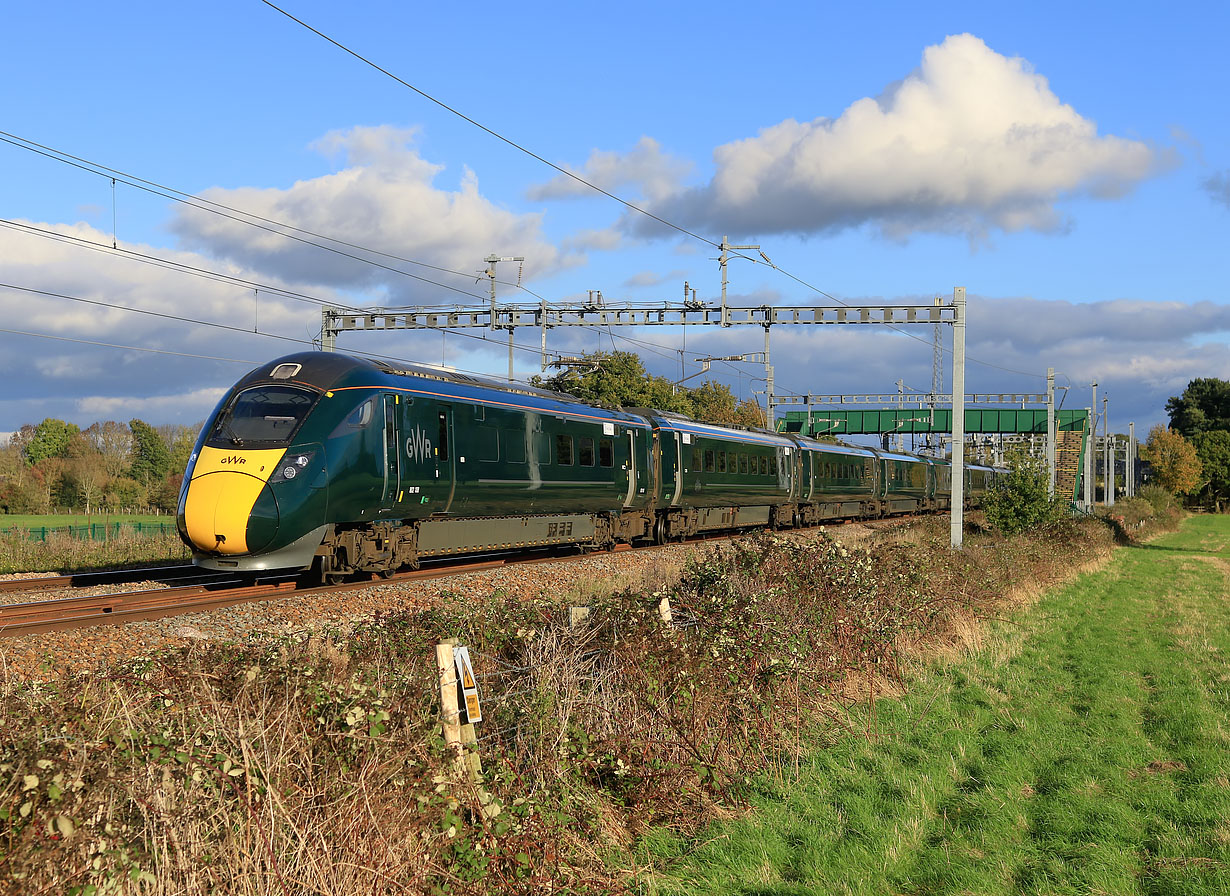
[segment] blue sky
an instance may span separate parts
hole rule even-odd
[[[758,243],[778,267],[844,303],[917,302],[969,290],[970,391],[1040,391],[1049,365],[1071,389],[1064,407],[1086,407],[1093,378],[1109,398],[1112,429],[1164,422],[1164,402],[1197,376],[1230,377],[1227,238],[1230,234],[1230,67],[1225,57],[1230,8],[1224,4],[940,4],[619,4],[340,4],[287,0],[283,9],[500,135],[707,240]],[[704,302],[717,299],[721,283],[712,245],[656,227],[612,200],[559,181],[556,171],[434,104],[256,0],[191,6],[144,3],[9,8],[0,40],[0,132],[0,173],[0,302],[6,323],[0,335],[0,433],[54,415],[83,425],[106,419],[195,424],[248,367],[297,349],[320,329],[319,301],[382,306],[471,304],[486,286],[476,280],[486,254],[526,256],[522,285],[501,285],[500,300],[572,304],[598,288],[609,302],[678,302],[686,279]],[[880,392],[931,387],[930,329],[914,340],[883,330],[779,328],[771,336],[779,391]],[[26,141],[273,220],[453,271],[424,282],[307,247],[30,151]],[[507,366],[504,340],[406,333],[342,335],[338,350],[378,353],[500,374]],[[679,377],[680,330],[549,333],[548,349],[569,354],[614,346],[639,350],[653,372]],[[834,304],[771,267],[737,261],[729,266],[731,304]],[[685,373],[699,355],[760,351],[760,331],[692,329],[686,334]],[[761,387],[757,364],[717,365],[713,373],[745,397]],[[139,254],[260,284],[253,289],[138,262]],[[518,331],[517,375],[538,372],[538,331]]]

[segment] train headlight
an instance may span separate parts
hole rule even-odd
[[[269,479],[270,484],[294,479],[309,466],[314,456],[314,452],[301,452],[287,455],[283,460],[282,465],[275,470]]]

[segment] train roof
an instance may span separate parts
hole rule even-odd
[[[320,351],[298,353],[282,357],[256,368],[239,381],[236,388],[281,382],[303,386],[322,392],[369,387],[390,387],[389,378],[425,381],[443,384],[436,394],[453,399],[510,405],[545,413],[596,416],[628,425],[646,427],[648,422],[634,414],[583,401],[571,395],[521,384],[511,384],[483,377],[410,362],[392,362],[337,353]],[[431,391],[398,386],[409,391]]]
[[[833,453],[857,456],[874,456],[877,452],[868,447],[834,442],[824,442],[800,436],[796,436],[803,448],[808,451]]]

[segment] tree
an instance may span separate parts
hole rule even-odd
[[[639,357],[630,352],[584,354],[582,359],[591,365],[583,373],[574,368],[569,368],[554,376],[546,378],[536,376],[530,381],[535,385],[569,394],[589,403],[619,408],[644,407],[687,414],[692,409],[683,392],[677,391],[669,380],[649,375]]]
[[[30,428],[28,432],[25,426],[20,433],[23,453],[27,463],[32,466],[37,466],[50,458],[67,458],[72,437],[81,430],[76,425],[54,418],[46,418],[38,426]]]
[[[692,405],[691,415],[698,420],[716,424],[742,426],[749,428],[762,428],[766,426],[766,419],[763,410],[757,403],[750,401],[738,402],[728,386],[708,380],[687,393]]]
[[[146,422],[134,418],[129,424],[133,438],[133,450],[129,476],[140,483],[148,494],[162,483],[170,470],[170,454],[166,444],[156,430]]]
[[[1199,433],[1217,430],[1230,430],[1230,382],[1215,378],[1198,378],[1190,381],[1181,396],[1170,398],[1165,405],[1170,418],[1170,428],[1190,440]]]
[[[169,470],[172,475],[183,473],[187,466],[188,461],[196,442],[197,437],[204,424],[196,426],[189,426],[181,424],[170,424],[158,427],[159,432],[169,449]]]
[[[61,491],[61,503],[74,507],[84,503],[84,509],[87,514],[91,513],[109,476],[105,465],[104,458],[87,431],[74,434],[68,449]]]
[[[96,423],[89,427],[85,432],[102,457],[106,473],[110,476],[122,476],[130,466],[133,441],[132,431],[128,426],[116,421],[107,421],[102,423]]]
[[[1220,512],[1222,501],[1230,496],[1230,432],[1222,429],[1198,433],[1193,437],[1192,442],[1200,462],[1205,483],[1205,491],[1210,505]]]
[[[1147,441],[1141,452],[1141,459],[1149,463],[1153,470],[1155,480],[1164,488],[1175,494],[1189,493],[1199,488],[1201,481],[1201,463],[1193,446],[1178,432],[1155,424],[1150,431]]]
[[[1049,486],[1049,471],[1045,461],[1022,454],[1011,461],[1012,469],[983,496],[982,506],[989,525],[1004,535],[1011,535],[1052,525],[1062,519],[1066,512],[1064,501],[1051,497]]]
[[[754,428],[765,426],[765,416],[759,405],[751,401],[737,402],[728,387],[711,381],[693,389],[679,387],[664,377],[650,376],[637,354],[629,352],[585,354],[582,358],[593,366],[583,372],[570,368],[550,378],[535,377],[530,381],[535,385],[569,394],[589,403],[620,408],[642,407],[683,414],[705,422]]]

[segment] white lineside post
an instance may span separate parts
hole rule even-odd
[[[1125,481],[1125,490],[1128,497],[1136,497],[1135,461],[1136,457],[1136,443],[1134,435],[1134,422],[1129,422],[1129,429],[1128,444],[1126,458]]]
[[[951,515],[950,536],[952,549],[959,550],[963,547],[964,488],[965,397],[965,329],[966,291],[964,287],[955,287],[953,297],[954,314],[953,329],[952,410],[952,456]]]
[[[1113,506],[1115,502],[1115,473],[1114,469],[1115,457],[1115,448],[1114,441],[1109,438],[1108,397],[1103,398],[1103,430],[1105,447],[1104,462],[1104,502],[1107,507]]]
[[[458,683],[453,649],[456,644],[455,638],[436,644],[436,657],[440,683],[441,701],[441,718],[442,732],[453,768],[463,778],[469,776],[470,770],[465,759],[460,718]]]
[[[1055,376],[1053,367],[1048,367],[1047,372],[1047,431],[1046,454],[1048,473],[1048,496],[1054,499],[1057,477],[1057,425],[1054,400],[1054,386]]]

